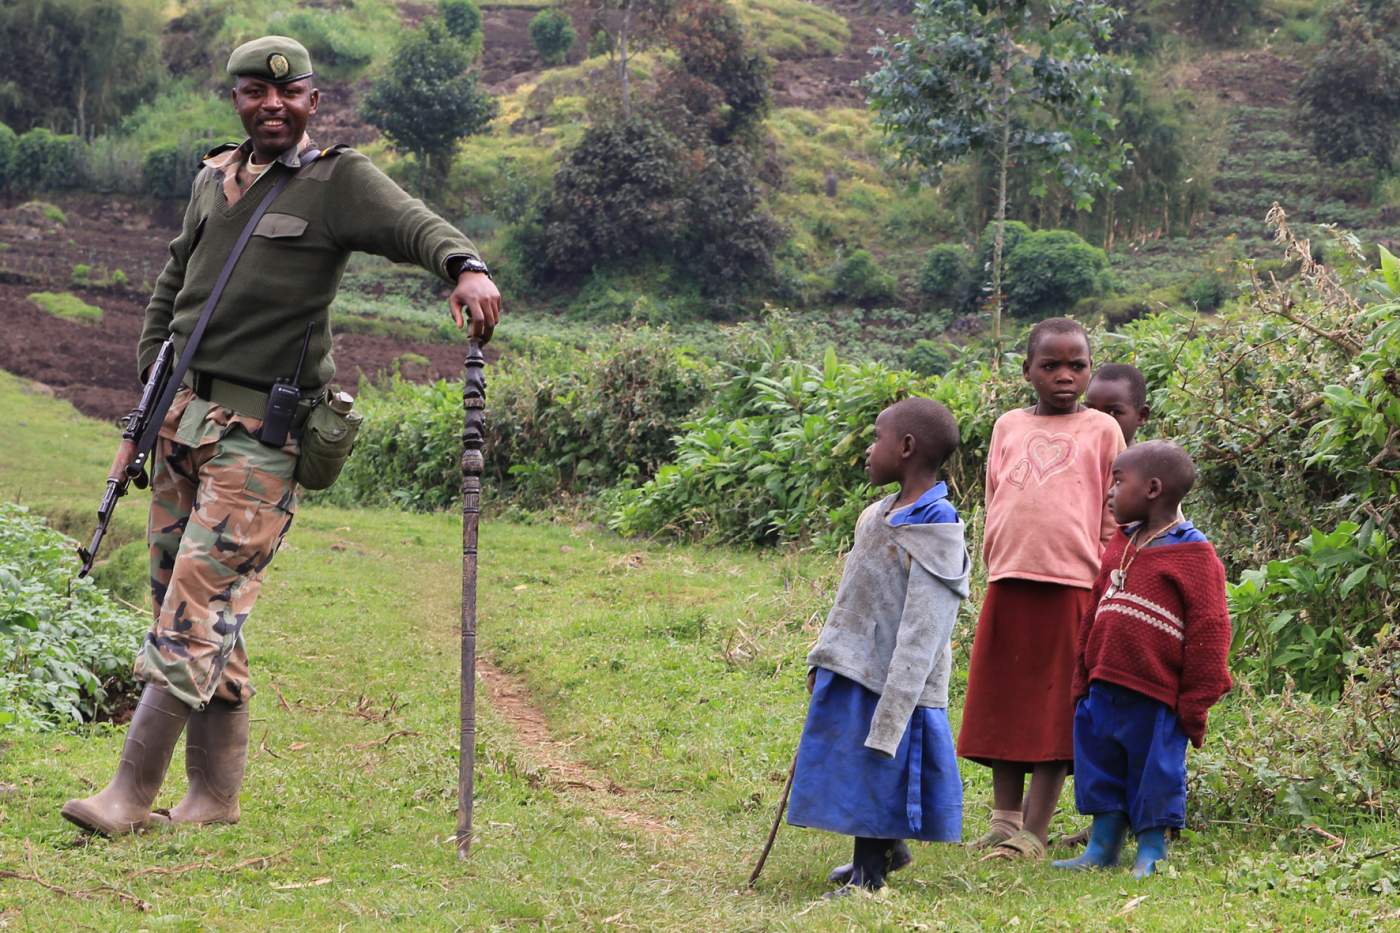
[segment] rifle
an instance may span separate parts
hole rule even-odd
[[[132,482],[141,490],[147,487],[146,465],[159,433],[159,426],[170,404],[161,405],[172,369],[174,354],[174,339],[167,336],[150,368],[138,405],[124,418],[122,439],[107,478],[106,489],[97,513],[98,523],[88,548],[77,548],[82,565],[77,577],[85,577],[90,571],[119,499],[126,494]],[[154,420],[156,430],[149,430]]]
[[[273,184],[250,216],[225,262],[176,363],[173,336],[167,337],[149,371],[139,404],[126,418],[121,443],[108,476],[106,490],[98,512],[98,525],[89,547],[77,549],[82,565],[78,577],[86,576],[90,571],[118,500],[127,492],[130,483],[134,482],[140,489],[149,485],[145,475],[146,463],[157,442],[160,428],[194,356],[220,297],[257,224],[271,204],[291,179],[293,173],[284,172]],[[315,162],[322,154],[319,150],[310,149],[301,155],[303,167]]]

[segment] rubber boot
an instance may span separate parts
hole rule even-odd
[[[1092,868],[1106,868],[1115,866],[1118,862],[1127,828],[1127,814],[1120,810],[1108,813],[1094,815],[1085,852],[1076,858],[1052,862],[1054,868],[1073,870],[1086,870]]]
[[[912,854],[905,840],[896,840],[889,852],[885,873],[889,874],[903,869],[912,863]],[[854,870],[854,862],[849,862],[833,869],[828,876],[828,881],[833,884],[844,885],[851,883]]]
[[[1137,835],[1138,845],[1136,860],[1132,872],[1134,878],[1146,878],[1154,873],[1157,861],[1167,858],[1166,830],[1162,827],[1142,832]]]
[[[854,843],[853,871],[850,881],[839,888],[824,895],[824,900],[848,896],[860,889],[873,892],[885,886],[886,867],[890,862],[892,851],[896,840],[878,839],[856,837]]]
[[[249,725],[247,703],[234,704],[218,699],[210,701],[205,710],[192,713],[186,740],[186,771],[189,788],[181,801],[172,809],[153,814],[152,820],[167,824],[185,823],[199,825],[220,823],[233,824],[240,820],[239,794],[245,771]]]
[[[97,794],[81,800],[69,800],[61,809],[62,816],[85,830],[111,836],[139,831],[149,822],[151,809],[161,786],[175,745],[189,717],[190,708],[162,687],[147,684],[129,725],[116,774],[106,788]]]

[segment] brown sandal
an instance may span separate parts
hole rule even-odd
[[[981,861],[996,860],[1019,860],[1023,859],[1042,860],[1047,856],[1046,846],[1037,836],[1026,830],[1021,830],[998,843],[988,854],[983,856]]]
[[[967,843],[968,848],[975,850],[985,850],[993,848],[1009,838],[1016,830],[1007,831],[994,827],[981,836]]]

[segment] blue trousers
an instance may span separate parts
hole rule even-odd
[[[1134,834],[1153,829],[1185,826],[1187,738],[1180,728],[1175,713],[1163,703],[1125,687],[1094,680],[1087,696],[1078,701],[1074,723],[1074,786],[1076,807],[1087,816],[1119,811],[1127,813]]]

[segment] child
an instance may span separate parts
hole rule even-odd
[[[1040,322],[1030,331],[1023,374],[1039,396],[1036,405],[1002,414],[994,427],[988,456],[984,548],[989,584],[973,644],[958,754],[993,769],[993,801],[991,829],[972,844],[999,858],[1044,858],[1050,822],[1072,762],[1072,686],[1076,629],[1087,608],[1103,547],[1117,529],[1105,505],[1114,459],[1126,446],[1115,420],[1078,403],[1090,379],[1092,361],[1087,333],[1072,319],[1054,318]],[[1031,774],[1029,793],[1024,788],[1026,772]]]
[[[1079,858],[1054,863],[1058,868],[1080,869],[1115,866],[1126,831],[1131,828],[1139,843],[1133,876],[1145,878],[1166,855],[1166,830],[1184,826],[1186,787],[1186,741],[1202,746],[1209,708],[1232,687],[1226,662],[1232,633],[1225,600],[1224,569],[1212,546],[1199,531],[1179,518],[1179,503],[1194,483],[1195,469],[1190,457],[1176,444],[1156,439],[1131,448],[1115,461],[1109,504],[1123,528],[1106,551],[1093,592],[1093,608],[1080,625],[1074,691],[1077,704],[1074,727],[1076,804],[1080,812],[1093,817],[1088,848]]]
[[[911,398],[886,408],[875,421],[875,439],[866,452],[866,471],[875,487],[898,481],[899,491],[868,506],[860,516],[834,604],[808,661],[811,701],[798,751],[787,819],[792,824],[855,836],[854,859],[831,873],[830,880],[843,886],[828,897],[882,888],[886,874],[905,866],[912,858],[902,840],[956,841],[961,838],[962,788],[946,711],[951,659],[949,640],[960,602],[967,595],[970,564],[961,523],[937,474],[960,440],[957,425],[947,408],[929,399]]]
[[[1126,445],[1132,446],[1136,432],[1150,418],[1151,410],[1147,403],[1147,386],[1144,376],[1134,365],[1110,363],[1095,371],[1086,391],[1084,400],[1087,407],[1106,413],[1120,425]]]

